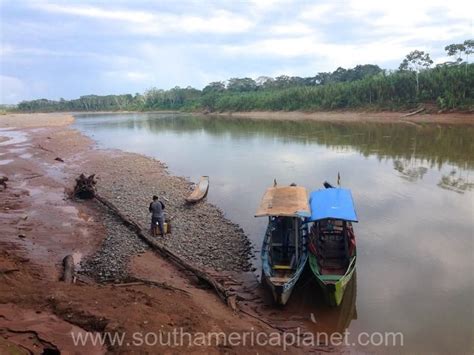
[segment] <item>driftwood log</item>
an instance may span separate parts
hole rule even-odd
[[[81,174],[76,180],[76,185],[73,192],[73,196],[83,199],[90,199],[95,197],[95,199],[110,209],[128,228],[134,232],[154,249],[177,265],[191,272],[200,280],[208,284],[214,289],[217,294],[232,310],[237,311],[237,296],[223,285],[214,277],[207,272],[193,265],[170,250],[161,245],[153,238],[143,231],[139,224],[122,214],[118,208],[110,201],[106,198],[98,194],[95,187],[96,183],[95,178],[95,174],[88,176]]]
[[[237,296],[223,285],[214,277],[207,272],[193,265],[170,250],[161,245],[153,238],[143,231],[141,227],[137,223],[121,213],[119,209],[110,201],[97,193],[95,193],[95,198],[100,202],[111,210],[114,214],[118,216],[123,223],[130,229],[135,232],[138,236],[146,242],[155,250],[177,265],[191,272],[200,280],[210,285],[221,299],[235,312],[238,310],[237,305]]]
[[[63,260],[63,265],[64,269],[63,272],[62,281],[63,281],[67,283],[73,283],[74,279],[75,267],[73,257],[72,255],[67,255]]]
[[[425,107],[422,107],[413,112],[408,113],[400,117],[409,117],[417,114],[425,110]]]

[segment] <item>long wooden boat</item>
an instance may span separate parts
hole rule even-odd
[[[207,176],[201,176],[200,180],[196,187],[193,191],[185,200],[189,203],[194,203],[199,201],[203,199],[207,195],[209,187],[209,177]]]
[[[304,219],[310,216],[306,189],[298,186],[287,186],[285,187],[274,187],[268,188],[264,195],[260,206],[255,215],[257,217],[268,217],[268,225],[264,237],[261,251],[262,269],[262,282],[271,290],[274,300],[278,304],[283,305],[287,303],[294,288],[303,271],[308,258],[307,240],[308,232],[308,225],[304,223]]]
[[[322,287],[327,301],[330,305],[337,306],[341,304],[345,290],[355,271],[357,255],[355,237],[352,222],[358,222],[350,190],[341,188],[330,188],[313,191],[310,196],[311,216],[310,220],[312,224],[309,236],[309,265],[318,283]]]

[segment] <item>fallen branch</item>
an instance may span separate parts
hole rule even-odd
[[[181,292],[187,294],[187,295],[191,294],[187,291],[183,289],[172,286],[164,282],[160,282],[144,279],[133,277],[132,278],[128,278],[133,281],[132,282],[122,283],[117,283],[113,285],[116,287],[127,287],[131,286],[148,285],[157,287],[168,290]]]
[[[95,198],[104,205],[106,206],[120,218],[122,222],[138,235],[142,239],[161,254],[179,266],[190,271],[200,280],[205,282],[211,286],[222,300],[235,312],[238,310],[233,292],[230,291],[207,272],[198,268],[182,258],[170,250],[161,245],[153,238],[146,233],[144,233],[141,227],[135,222],[128,217],[122,214],[118,208],[114,204],[104,197],[96,193]]]
[[[407,117],[415,115],[425,110],[425,107],[422,107],[417,110],[413,112],[406,114],[400,117]]]

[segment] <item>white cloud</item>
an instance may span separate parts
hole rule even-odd
[[[371,63],[392,69],[409,52],[415,49],[428,51],[434,60],[444,61],[443,46],[472,37],[471,23],[474,10],[471,1],[453,0],[434,0],[430,1],[402,0],[395,2],[368,0],[325,1],[253,0],[242,2],[187,2],[151,4],[146,1],[128,2],[70,1],[56,1],[50,2],[32,0],[28,2],[7,2],[1,19],[3,32],[0,47],[3,76],[13,78],[22,78],[28,85],[28,94],[47,95],[46,90],[33,89],[31,83],[39,81],[46,83],[54,95],[63,90],[64,74],[75,78],[77,73],[69,68],[77,68],[92,77],[96,75],[105,80],[85,79],[80,86],[81,90],[118,90],[122,92],[155,86],[162,88],[191,85],[201,87],[209,82],[238,76],[287,75],[308,76],[320,71],[333,71],[339,66],[352,67],[358,64]],[[22,87],[19,82],[9,79],[9,86],[19,92]]]
[[[315,4],[303,7],[302,11],[300,13],[300,18],[306,20],[322,22],[329,22],[331,17],[333,16],[336,11],[336,5],[333,3],[328,3],[324,4]]]
[[[338,66],[348,67],[363,63],[372,63],[384,66],[384,63],[399,61],[409,52],[415,49],[438,52],[434,57],[440,57],[441,48],[433,47],[433,40],[448,42],[472,36],[470,24],[473,5],[468,1],[454,0],[449,2],[434,0],[429,2],[412,0],[401,0],[396,3],[376,0],[349,0],[342,3],[335,3],[330,1],[302,6],[298,11],[298,16],[285,23],[275,24],[264,31],[264,36],[245,43],[225,44],[220,47],[226,55],[254,56],[261,58],[267,56],[284,60],[300,58],[317,65],[318,70],[333,70]],[[346,33],[347,37],[334,40],[331,31],[333,26],[337,26]],[[459,11],[463,9],[468,12]]]
[[[61,5],[46,3],[35,3],[33,6],[39,10],[54,13],[60,13],[91,18],[108,21],[112,20],[120,22],[127,25],[126,30],[130,32],[154,35],[159,35],[166,34],[170,32],[181,33],[215,33],[220,34],[239,33],[248,31],[255,24],[249,18],[232,13],[232,12],[220,9],[211,10],[206,16],[199,16],[188,14],[183,14],[179,15],[166,12],[148,12],[125,9],[121,10],[106,8],[95,6],[81,6]]]
[[[306,24],[299,22],[293,23],[281,23],[273,25],[266,29],[265,33],[272,36],[289,35],[306,35],[311,34],[316,32],[316,29]]]
[[[125,81],[135,82],[139,82],[140,83],[149,81],[150,77],[150,73],[143,72],[139,71],[129,71],[125,70],[121,71],[119,70],[116,70],[112,71],[106,71],[103,75],[109,79],[117,79]]]
[[[143,11],[129,10],[115,10],[108,8],[103,8],[91,6],[81,6],[61,5],[49,3],[35,3],[34,6],[43,11],[68,14],[72,15],[90,17],[102,19],[123,21],[137,23],[147,23],[153,20],[153,16],[149,13]]]
[[[374,45],[370,43],[358,45],[359,44],[351,44],[347,45],[325,42],[314,36],[302,36],[298,37],[289,37],[274,39],[266,39],[260,40],[244,45],[224,45],[222,50],[229,55],[276,56],[283,58],[294,58],[305,57],[320,63],[320,70],[333,70],[338,66],[348,67],[363,63],[378,63],[403,58],[403,53],[407,53],[416,48],[399,43],[388,41]]]
[[[15,77],[10,76],[0,75],[0,104],[16,104],[20,100],[27,96],[27,86],[19,79]]]

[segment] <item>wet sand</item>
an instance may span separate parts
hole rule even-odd
[[[6,189],[0,186],[0,336],[0,353],[11,349],[35,351],[48,348],[71,353],[77,351],[90,353],[117,352],[170,351],[166,346],[98,346],[90,348],[76,348],[68,336],[58,336],[58,332],[126,332],[125,341],[131,342],[132,332],[171,332],[180,326],[190,332],[242,332],[250,330],[268,332],[276,330],[263,322],[241,313],[235,314],[211,291],[185,270],[180,270],[142,244],[105,210],[93,201],[80,202],[71,200],[68,195],[79,173],[97,173],[99,192],[112,200],[127,214],[146,225],[148,218],[146,209],[150,193],[158,189],[167,200],[167,210],[174,215],[174,231],[164,243],[194,263],[210,269],[228,269],[239,271],[248,268],[248,243],[239,227],[227,220],[217,208],[204,202],[193,209],[183,210],[183,200],[191,188],[189,181],[169,175],[162,163],[138,155],[97,149],[90,140],[68,126],[74,119],[65,114],[0,115],[0,174],[9,178]],[[190,346],[179,350],[194,353],[251,352],[270,353],[276,349],[267,347],[217,346],[206,347]],[[62,271],[62,258],[73,253],[77,267],[82,269],[76,284],[68,285],[59,281]],[[146,285],[116,285],[132,276],[163,282],[182,291]],[[199,229],[197,235],[203,239],[191,240],[198,227],[187,229],[187,215],[193,222],[213,222],[217,228]],[[229,260],[228,254],[208,249],[217,242],[211,238],[227,240],[229,244],[224,246],[227,252],[238,251],[238,257]],[[121,239],[115,242],[113,251],[105,256],[105,262],[95,264],[94,260],[104,258],[101,253],[107,240],[119,235]],[[145,204],[144,211],[138,211],[137,203]],[[200,253],[190,253],[192,245]],[[32,335],[27,340],[19,333]]]
[[[462,112],[450,113],[420,113],[415,115],[407,116],[408,112],[365,112],[347,111],[313,112],[291,111],[253,111],[249,112],[238,112],[208,113],[211,115],[218,115],[234,117],[267,120],[297,120],[302,121],[306,120],[326,122],[365,122],[388,123],[399,123],[418,124],[422,123],[445,124],[474,124],[474,113],[466,113]]]

